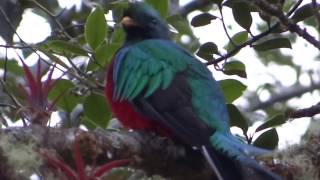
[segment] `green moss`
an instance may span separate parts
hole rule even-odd
[[[39,155],[35,150],[35,144],[32,142],[26,143],[17,141],[16,138],[10,135],[1,135],[0,140],[0,148],[2,149],[3,155],[7,158],[8,162],[8,165],[13,169],[15,173],[19,175],[27,178],[34,174],[35,169],[38,169],[42,163],[41,157]]]
[[[320,153],[319,155],[320,149],[320,121],[313,121],[310,127],[300,143],[301,144],[294,145],[287,148],[274,154],[273,157],[269,157],[269,161],[263,158],[262,159],[271,169],[275,169],[275,172],[282,175],[284,179],[301,180],[320,180]]]

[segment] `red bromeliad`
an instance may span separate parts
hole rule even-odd
[[[52,78],[55,66],[52,67],[48,72],[46,80],[43,83],[42,78],[44,76],[43,71],[40,60],[38,60],[37,65],[37,70],[35,76],[31,71],[29,67],[27,66],[23,60],[21,60],[23,69],[25,74],[26,86],[19,84],[20,91],[22,92],[23,96],[27,99],[28,105],[23,107],[18,111],[22,115],[23,119],[27,119],[30,123],[35,124],[46,125],[50,117],[51,113],[54,108],[54,106],[63,94],[58,95],[52,102],[49,102],[48,97],[49,93],[55,85],[57,80],[53,79]]]
[[[40,153],[45,160],[48,164],[49,165],[53,167],[63,174],[58,174],[56,175],[64,176],[63,179],[65,178],[69,180],[97,180],[99,179],[108,173],[111,169],[127,165],[129,163],[129,159],[114,160],[104,164],[96,168],[92,168],[88,170],[86,170],[87,165],[84,162],[78,143],[77,139],[74,143],[73,152],[74,161],[75,161],[76,170],[75,170],[69,165],[63,161],[44,151]]]

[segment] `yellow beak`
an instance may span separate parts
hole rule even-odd
[[[141,26],[139,24],[130,17],[128,16],[127,16],[123,17],[123,19],[121,20],[121,24],[125,27],[136,26]]]

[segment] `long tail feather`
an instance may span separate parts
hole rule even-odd
[[[216,151],[211,145],[203,145],[201,148],[202,153],[206,160],[207,160],[208,164],[214,172],[218,180],[244,180],[242,177],[241,168],[236,161],[233,160],[229,158],[221,153]]]
[[[269,171],[264,168],[255,160],[250,157],[253,156],[266,154],[270,154],[272,151],[259,148],[251,146],[242,142],[238,140],[230,134],[224,134],[217,132],[215,132],[211,138],[210,137],[211,143],[215,149],[223,154],[228,157],[238,162],[242,169],[250,168],[248,169],[254,170],[254,173],[258,175],[259,179],[272,180],[280,180],[281,178],[275,174]]]
[[[218,180],[224,180],[219,170],[218,169],[218,168],[215,163],[216,162],[213,162],[212,158],[209,153],[209,152],[206,147],[207,146],[202,146],[201,149],[204,156],[210,166],[214,172],[217,177]]]

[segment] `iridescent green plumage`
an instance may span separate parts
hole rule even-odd
[[[116,62],[116,67],[119,69],[114,77],[118,77],[115,80],[116,84],[115,89],[115,98],[121,100],[132,100],[139,95],[141,95],[146,98],[148,97],[158,89],[166,89],[170,84],[177,73],[184,73],[187,78],[190,87],[192,91],[192,102],[193,106],[203,121],[204,121],[217,130],[224,131],[228,131],[229,127],[229,122],[224,100],[219,86],[208,69],[199,61],[183,49],[170,41],[157,39],[157,40],[152,39],[127,45],[124,50],[123,60]]]

